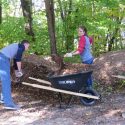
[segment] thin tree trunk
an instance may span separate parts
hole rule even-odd
[[[45,1],[46,11],[47,21],[48,25],[48,29],[50,41],[51,50],[51,54],[57,54],[56,42],[55,31],[55,20],[54,9],[54,5],[53,0],[43,0]]]
[[[59,7],[60,9],[60,13],[63,23],[63,27],[65,30],[63,34],[63,37],[66,37],[64,38],[65,42],[65,46],[67,51],[71,51],[72,50],[74,45],[73,46],[74,35],[71,31],[72,27],[70,15],[72,12],[72,2],[73,4],[72,0],[69,0],[67,6],[63,7],[63,2],[62,4],[61,0],[58,0]]]
[[[33,41],[35,41],[34,32],[33,33],[32,22],[32,0],[21,0],[21,4],[24,18],[25,18],[25,30],[27,35],[31,36]]]
[[[109,42],[108,49],[108,51],[111,51],[115,40],[115,36],[113,36]]]
[[[64,22],[65,18],[65,17],[63,9],[61,0],[58,0],[59,7],[60,9],[61,17]]]
[[[113,46],[116,39],[116,37],[119,31],[120,27],[116,27],[112,37],[111,38],[109,42],[108,49],[108,51],[111,51]],[[123,18],[124,17],[119,18],[118,16],[116,19],[117,24],[121,24],[121,22]]]

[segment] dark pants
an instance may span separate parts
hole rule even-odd
[[[92,87],[93,82],[92,75],[90,75],[87,82],[87,87]],[[93,60],[94,60],[92,57],[91,59],[83,62],[81,63],[85,64],[93,64]]]

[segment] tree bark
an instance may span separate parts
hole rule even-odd
[[[49,36],[50,40],[51,54],[57,54],[56,42],[55,31],[55,20],[54,9],[54,5],[53,0],[43,0],[45,1],[46,13],[47,18],[48,28]]]
[[[35,41],[34,32],[33,33],[32,23],[32,19],[33,21],[32,16],[32,0],[21,0],[21,3],[23,14],[25,21],[25,31],[27,35],[31,36],[33,41]]]
[[[64,22],[65,18],[65,17],[63,9],[61,0],[58,0],[58,2],[60,10],[61,17]]]
[[[119,25],[118,27],[115,28],[115,31],[114,31],[112,36],[109,42],[108,49],[108,51],[112,51],[113,46],[116,39],[118,33],[120,29]],[[124,17],[119,18],[118,16],[116,19],[117,25],[121,24],[121,22],[123,18]]]

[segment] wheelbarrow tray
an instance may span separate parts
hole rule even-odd
[[[85,87],[87,86],[87,82],[88,78],[92,75],[92,71],[85,71],[87,72],[83,72],[72,74],[67,75],[53,76],[49,77],[49,79],[51,83],[54,88],[66,90],[75,92],[79,92],[81,90]]]

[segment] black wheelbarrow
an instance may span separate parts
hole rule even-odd
[[[98,94],[92,87],[88,87],[88,86],[87,82],[89,77],[92,75],[92,71],[85,71],[87,72],[83,72],[67,75],[51,76],[49,76],[49,81],[47,81],[43,80],[30,77],[29,78],[33,80],[35,80],[42,83],[49,85],[49,86],[33,84],[31,84],[23,82],[22,84],[30,86],[39,88],[53,91],[60,93],[57,95],[59,95],[60,105],[61,106],[62,99],[62,95],[61,93],[71,94],[69,95],[71,95],[69,100],[68,103],[68,107],[71,103],[71,100],[72,102],[74,96],[79,96],[80,98],[81,103],[87,106],[91,106],[91,105],[95,104],[95,102],[99,99],[99,95]]]

